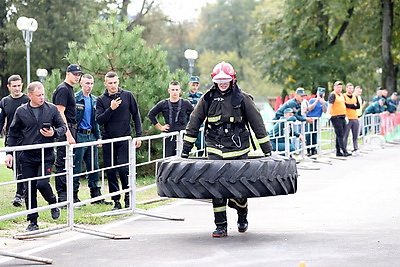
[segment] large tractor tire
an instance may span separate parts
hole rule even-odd
[[[247,198],[294,194],[297,189],[297,179],[298,175],[295,160],[287,158],[254,157],[249,159],[237,160],[209,160],[205,158],[191,158],[187,159],[177,158],[166,159],[158,164],[157,181],[158,194],[163,197],[198,199],[231,198]]]

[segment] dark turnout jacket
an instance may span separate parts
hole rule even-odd
[[[250,145],[249,140],[250,136],[245,124],[248,122],[254,133],[258,141],[263,152],[267,155],[271,150],[271,145],[269,141],[269,135],[265,128],[261,115],[253,101],[252,97],[248,94],[244,92],[235,84],[227,93],[220,93],[215,85],[201,98],[191,115],[189,123],[186,129],[186,134],[184,138],[184,149],[188,151],[192,148],[198,134],[200,126],[206,121],[207,128],[206,131],[206,140],[207,152],[225,158],[235,158],[247,154],[250,150]]]

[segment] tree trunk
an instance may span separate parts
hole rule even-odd
[[[394,4],[392,0],[381,0],[382,4],[383,12],[382,40],[382,56],[384,67],[383,65],[382,80],[382,87],[387,89],[390,93],[391,92],[397,91],[396,84],[396,73],[391,52],[391,41],[393,21],[393,8]]]

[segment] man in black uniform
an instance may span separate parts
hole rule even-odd
[[[151,121],[155,127],[159,130],[163,132],[173,132],[180,131],[185,129],[188,115],[193,111],[193,107],[191,103],[187,100],[180,98],[181,88],[179,82],[174,81],[170,83],[168,91],[171,96],[167,99],[159,102],[149,111],[148,116]],[[176,136],[172,136],[165,139],[165,156],[167,157],[176,155]],[[158,121],[156,117],[161,112],[164,118],[165,125],[161,125]]]
[[[182,157],[187,157],[196,139],[201,124],[206,120],[206,150],[208,154],[208,158],[212,160],[233,159],[243,159],[247,158],[250,148],[250,136],[249,131],[246,127],[246,123],[249,123],[256,137],[265,156],[270,156],[272,148],[269,139],[269,135],[265,128],[262,118],[250,95],[242,91],[236,84],[236,74],[233,68],[229,63],[221,62],[214,67],[212,77],[214,84],[199,102],[190,117],[189,123],[186,129],[182,153]],[[222,237],[227,236],[227,226],[226,207],[227,199],[213,199],[214,214],[216,229],[212,234],[213,237]],[[237,210],[238,216],[237,226],[239,232],[245,232],[248,227],[247,215],[248,211],[248,206],[246,197],[241,199],[229,199],[228,206]]]
[[[0,130],[2,130],[6,122],[6,126],[5,133],[6,134],[5,141],[5,145],[7,142],[7,135],[16,110],[20,106],[28,102],[29,98],[26,94],[22,93],[23,86],[22,79],[19,75],[13,75],[8,78],[8,82],[7,86],[11,94],[3,98],[0,102]],[[17,189],[16,194],[12,202],[14,206],[18,207],[22,206],[23,200],[24,202],[25,190],[24,183],[17,183]],[[17,179],[21,179],[21,172],[20,165],[17,158],[16,160],[16,173]],[[18,158],[19,153],[17,153],[17,157]]]
[[[99,124],[104,126],[102,132],[103,140],[126,136],[130,136],[132,132],[130,125],[131,120],[133,118],[136,135],[136,137],[140,137],[142,133],[142,128],[139,110],[137,103],[132,93],[119,88],[119,78],[115,72],[108,72],[105,76],[105,80],[104,84],[106,87],[105,93],[98,97],[96,105],[96,119]],[[129,162],[128,141],[121,141],[113,144],[109,143],[103,145],[103,153],[104,167],[109,167],[122,164]],[[117,177],[117,170],[121,181],[122,189],[128,189],[128,178],[129,170],[128,166],[118,167],[118,169],[114,168],[106,170],[110,193],[119,191],[119,185]],[[120,201],[121,195],[111,196],[114,203],[113,211],[122,208]],[[128,208],[130,204],[129,194],[125,193],[125,208]],[[136,141],[136,148],[141,147],[141,141]],[[113,155],[113,166],[111,155]],[[113,152],[110,148],[113,147]]]
[[[7,146],[27,145],[49,143],[54,141],[54,139],[64,135],[66,131],[66,126],[61,117],[56,107],[52,104],[44,101],[44,90],[43,85],[39,82],[34,82],[28,85],[28,94],[30,102],[20,107],[16,110],[14,118],[10,126],[7,142]],[[52,166],[54,162],[54,152],[52,147],[43,149],[44,157],[44,162],[42,162],[42,149],[25,150],[20,153],[19,159],[22,171],[22,175],[23,179],[50,175]],[[37,180],[31,181],[31,189],[25,201],[27,209],[29,209],[29,202],[32,209],[37,208],[37,190],[39,190],[43,197],[49,204],[53,204],[57,202],[56,198],[49,183],[50,177]],[[40,215],[36,212],[27,215],[27,219],[30,223],[27,229],[29,231],[38,230],[37,219]],[[51,215],[53,219],[58,219],[61,211],[57,208],[51,208]],[[10,168],[13,164],[13,157],[11,153],[6,156],[5,164]]]
[[[67,141],[71,144],[76,144],[76,131],[77,127],[76,122],[76,101],[73,86],[78,83],[82,72],[81,68],[75,64],[70,64],[67,68],[65,81],[58,85],[58,86],[53,94],[53,101],[60,113],[62,118],[67,126],[67,131],[65,135],[58,137],[57,141],[60,142]],[[58,195],[58,201],[62,202],[67,200],[66,175],[56,176],[56,188]],[[65,161],[66,151],[65,147],[59,146],[57,148],[56,169],[56,173],[61,173],[65,172]],[[78,194],[74,192],[74,202],[79,202]]]

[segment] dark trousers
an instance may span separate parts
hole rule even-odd
[[[78,174],[82,172],[82,164],[84,161],[87,171],[90,171],[99,169],[98,162],[98,151],[97,146],[91,146],[93,147],[87,146],[89,147],[79,147],[74,150],[74,166],[73,173]],[[98,185],[99,177],[99,173],[95,172],[88,175],[88,185],[89,189],[100,188]],[[77,143],[82,143],[86,142],[97,141],[93,133],[89,135],[82,133],[77,133]],[[73,188],[74,192],[78,192],[80,185],[80,176],[74,176],[73,183],[74,184]]]
[[[49,177],[37,180],[27,182],[27,196],[25,199],[26,208],[29,209],[29,201],[31,204],[31,209],[38,208],[37,199],[37,191],[39,191],[45,200],[50,204],[56,203],[56,198],[49,182],[50,181]],[[23,179],[35,177],[42,176],[42,167],[41,162],[21,162],[22,168],[22,175]],[[52,162],[44,162],[44,175],[48,175],[52,173],[51,172]],[[35,222],[40,215],[36,212],[27,215],[27,220]],[[30,185],[30,191],[29,188],[29,183]]]
[[[57,155],[55,163],[56,169],[56,173],[61,173],[65,172],[65,166],[66,148],[63,146],[58,146],[57,149]],[[60,176],[56,176],[55,182],[56,186],[56,190],[59,196],[60,196],[61,193],[65,199],[60,199],[63,201],[67,200],[66,199],[66,178],[65,174]],[[69,129],[71,133],[75,140],[76,140],[76,130],[77,129],[73,128],[77,126],[72,126],[68,124]],[[65,134],[57,139],[58,142],[63,142],[67,140]]]
[[[19,156],[20,152],[16,152],[16,158],[15,162],[16,168],[16,172],[17,180],[19,180],[23,179],[22,176],[22,169],[21,165],[19,161]],[[26,193],[26,183],[17,183],[17,188],[16,195],[18,195],[22,197],[24,197]]]
[[[226,208],[227,202],[228,201],[228,206],[237,210],[238,215],[247,215],[248,211],[248,205],[247,198],[233,199],[229,199],[229,202],[227,199],[221,199],[217,198],[219,199],[212,199],[214,214],[214,221],[216,225],[227,224]],[[211,160],[221,160],[222,158],[218,156],[213,154],[209,154],[208,157]],[[247,154],[234,159],[244,159],[248,158]]]
[[[175,156],[177,153],[176,149],[177,147],[177,136],[170,136],[165,138],[165,157]]]
[[[128,145],[128,141],[122,141],[113,143],[113,149],[111,143],[103,144],[103,153],[104,167],[109,167],[129,162],[128,150],[129,146]],[[128,182],[129,166],[124,166],[122,167],[114,168],[106,170],[109,188],[109,192],[111,193],[119,191],[120,189],[118,181],[117,174],[118,172],[121,183],[122,189],[128,189]],[[119,201],[121,197],[120,195],[116,195],[111,197],[113,201],[118,200]]]
[[[344,152],[342,153],[347,153],[347,151],[346,147],[344,143],[344,135],[346,122],[345,121],[345,117],[344,115],[342,116],[335,116],[331,117],[331,121],[335,132],[336,138],[336,152],[339,153],[342,151]]]

